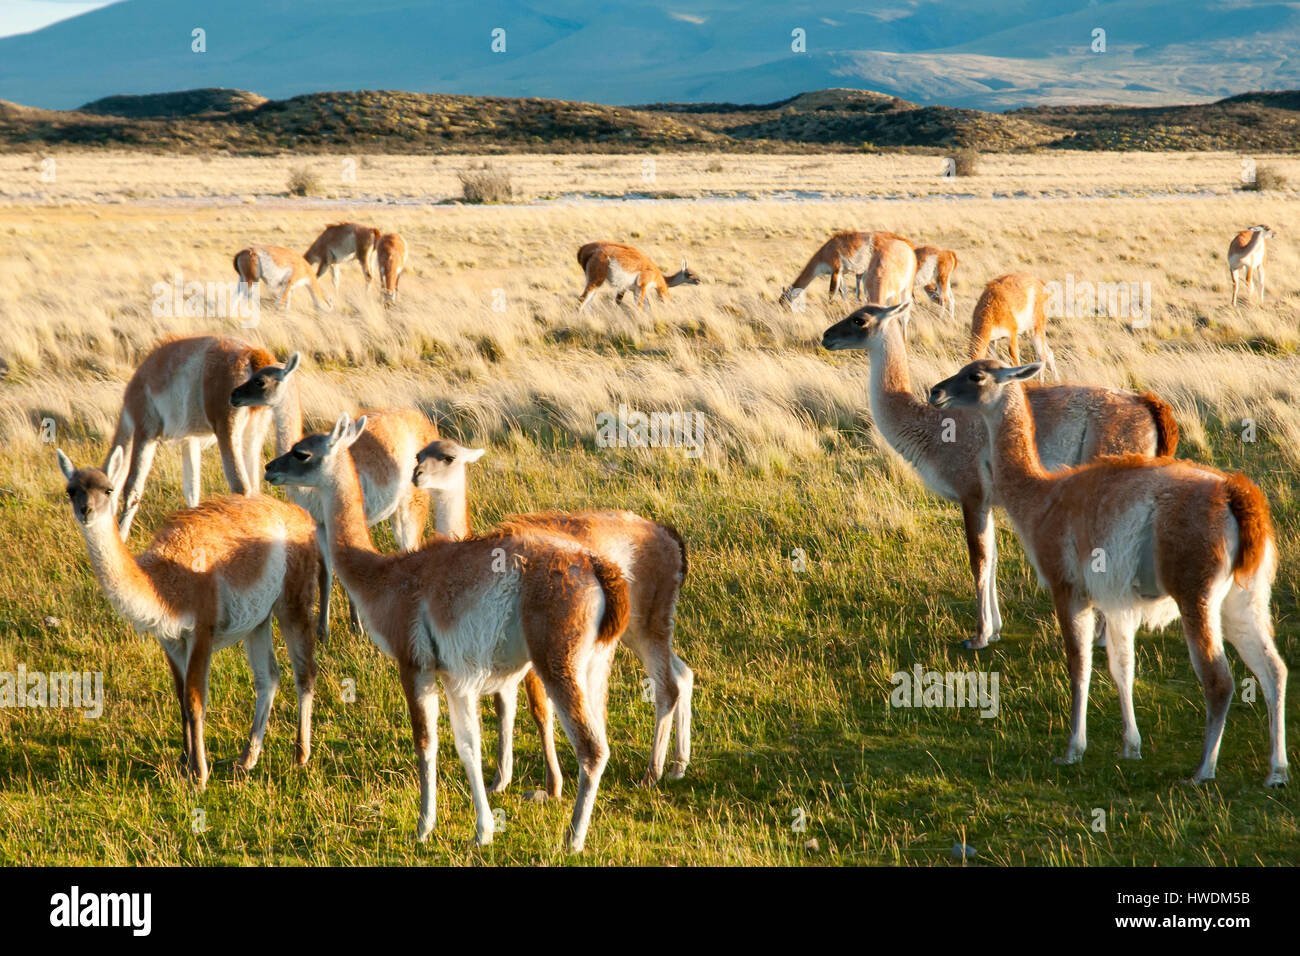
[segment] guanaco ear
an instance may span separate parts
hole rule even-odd
[[[475,449],[467,448],[463,451],[461,458],[466,464],[478,461],[486,453],[486,449],[480,448]]]
[[[118,446],[113,449],[104,472],[112,488],[118,488],[122,482],[126,468],[126,461],[123,446]]]
[[[300,360],[300,352],[294,352],[288,359],[278,377],[281,382],[285,380],[295,371],[299,364]]]
[[[363,415],[354,422],[347,428],[342,437],[342,447],[346,448],[351,446],[360,436],[364,431],[367,424],[367,417]]]
[[[1036,362],[1022,366],[992,370],[991,374],[999,384],[1013,381],[1021,381],[1030,379],[1038,375],[1045,365],[1041,362]]]
[[[345,413],[339,416],[329,436],[329,444],[331,448],[336,445],[343,436],[350,424],[350,420],[348,415]]]
[[[65,478],[71,480],[76,471],[75,467],[67,456],[60,450],[56,450],[57,457],[60,468]]]

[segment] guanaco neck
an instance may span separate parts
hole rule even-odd
[[[820,252],[810,259],[798,276],[791,285],[790,290],[801,290],[805,289],[809,286],[816,276],[818,267],[823,263],[823,254]],[[831,265],[828,261],[827,266]]]
[[[911,464],[916,465],[930,448],[941,427],[944,414],[913,395],[905,345],[897,322],[890,322],[881,335],[875,338],[870,353],[870,374],[869,399],[874,420],[891,447]]]
[[[104,591],[112,604],[126,618],[143,629],[151,629],[159,622],[172,616],[172,611],[158,590],[152,578],[142,569],[121,538],[111,516],[90,525],[80,525],[87,546],[89,558]]]
[[[324,503],[324,525],[333,568],[351,597],[362,607],[373,600],[373,589],[382,594],[382,573],[390,559],[376,551],[366,523],[361,485],[351,455],[344,451],[335,454],[325,468],[325,482],[322,488]]]
[[[303,437],[302,428],[301,402],[297,386],[294,382],[287,390],[280,402],[274,407],[273,412],[276,434],[276,455],[283,456]]]
[[[993,479],[1001,501],[1014,520],[1027,514],[1035,505],[1045,500],[1044,487],[1052,478],[1041,465],[1036,446],[1035,425],[1024,388],[1019,382],[1013,382],[1003,389],[999,405],[981,409],[991,440]]]
[[[464,467],[461,467],[457,481],[450,487],[432,490],[435,506],[435,529],[437,533],[459,540],[467,539],[471,533],[471,524],[467,496],[467,478]]]

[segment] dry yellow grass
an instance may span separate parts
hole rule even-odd
[[[220,330],[242,335],[279,353],[298,348],[310,357],[304,381],[307,414],[319,420],[359,403],[415,402],[449,417],[475,441],[512,428],[542,426],[590,441],[596,414],[619,404],[701,411],[712,424],[710,458],[813,454],[826,445],[822,432],[863,413],[866,363],[830,360],[817,349],[818,334],[847,307],[824,304],[824,279],[814,284],[806,313],[782,312],[773,299],[832,229],[886,228],[958,251],[958,322],[938,325],[927,312],[918,318],[912,358],[918,385],[939,378],[962,357],[967,316],[984,280],[1008,270],[1027,270],[1050,280],[1151,282],[1152,328],[1134,332],[1126,321],[1091,317],[1053,319],[1049,333],[1067,378],[1157,389],[1179,408],[1191,451],[1199,445],[1204,414],[1255,417],[1261,426],[1296,436],[1297,258],[1287,238],[1300,230],[1294,205],[1252,195],[1173,199],[1091,198],[1097,185],[1137,182],[1164,189],[1199,188],[1230,173],[1234,157],[1113,157],[992,157],[988,178],[995,193],[1031,181],[1058,200],[971,199],[962,201],[615,203],[473,207],[315,207],[309,202],[226,204],[216,197],[279,182],[278,161],[76,156],[61,163],[58,184],[69,199],[86,194],[68,170],[83,168],[102,194],[119,195],[137,182],[168,182],[201,202],[1,207],[0,306],[8,317],[0,352],[9,369],[0,410],[0,435],[11,443],[33,436],[44,415],[100,438],[110,432],[120,389],[139,358],[163,336]],[[257,329],[242,329],[237,319],[154,318],[152,286],[159,281],[229,282],[231,253],[254,241],[305,248],[322,225],[351,217],[403,232],[412,250],[398,309],[383,310],[353,264],[344,269],[344,300],[333,313],[315,314],[303,293],[287,315],[265,303]],[[707,284],[675,291],[673,303],[639,314],[600,295],[585,316],[572,312],[582,279],[572,254],[581,242],[604,237],[631,241],[668,267],[685,255]],[[1233,230],[1259,220],[1274,226],[1268,305],[1229,310],[1223,251]],[[928,158],[743,157],[763,184],[817,167],[843,189],[849,164],[866,164],[898,188],[914,185]],[[529,190],[562,191],[606,159],[510,157],[528,172]],[[374,168],[397,176],[405,192],[438,192],[454,158],[420,181],[414,157],[375,157]],[[694,156],[660,160],[661,178],[705,162]]]
[[[975,179],[942,180],[928,157],[657,157],[655,190],[677,193],[754,192],[755,201],[539,202],[485,207],[441,205],[468,158],[369,157],[354,184],[334,185],[339,202],[282,198],[290,161],[72,154],[59,158],[56,183],[32,185],[32,158],[0,156],[0,514],[0,657],[55,668],[69,658],[108,671],[114,703],[101,727],[52,713],[0,726],[0,860],[87,862],[553,862],[563,812],[502,800],[514,828],[486,855],[455,842],[470,820],[459,767],[443,762],[449,797],[436,842],[420,848],[408,838],[413,772],[392,669],[369,646],[339,636],[324,661],[316,764],[294,776],[277,756],[288,719],[277,713],[264,773],[245,783],[220,779],[200,803],[226,822],[204,837],[188,832],[193,798],[171,770],[172,711],[157,648],[128,640],[87,569],[39,423],[47,417],[78,462],[101,458],[132,368],[164,335],[229,331],[283,354],[301,349],[305,414],[317,425],[355,407],[418,404],[463,442],[493,445],[477,493],[481,520],[528,508],[622,505],[675,521],[693,548],[679,620],[679,646],[698,674],[696,760],[685,782],[645,794],[630,786],[648,726],[635,667],[620,664],[611,693],[612,769],[598,805],[589,860],[625,863],[941,862],[962,833],[993,863],[1278,863],[1297,837],[1295,793],[1263,794],[1262,709],[1233,705],[1219,790],[1169,789],[1198,747],[1203,710],[1180,634],[1143,635],[1139,643],[1139,710],[1154,746],[1142,766],[1118,771],[1105,755],[1118,731],[1103,666],[1095,678],[1096,752],[1078,771],[1051,766],[1067,701],[1052,614],[1006,531],[1001,544],[1006,639],[986,658],[1003,673],[1008,699],[996,726],[951,714],[900,714],[883,705],[895,667],[978,667],[953,647],[969,625],[972,598],[956,511],[927,494],[870,426],[865,357],[822,352],[819,335],[853,306],[825,301],[826,279],[814,282],[805,313],[782,311],[775,299],[832,230],[885,228],[957,251],[957,322],[939,322],[927,304],[914,316],[911,361],[918,392],[962,364],[971,306],[986,279],[1016,269],[1051,280],[1151,282],[1151,327],[1102,316],[1050,319],[1048,333],[1065,378],[1155,390],[1176,406],[1184,455],[1247,471],[1272,499],[1283,561],[1275,595],[1280,649],[1294,669],[1300,540],[1300,346],[1299,209],[1292,199],[1230,191],[1241,170],[1238,156],[988,156]],[[265,299],[257,328],[226,318],[156,318],[151,309],[155,282],[232,280],[231,254],[253,241],[304,249],[326,222],[353,218],[403,233],[412,249],[398,307],[386,311],[349,263],[335,311],[316,313],[303,293],[284,314]],[[706,284],[673,290],[671,303],[637,313],[604,292],[579,316],[577,245],[599,237],[632,242],[667,268],[685,256]],[[503,157],[526,199],[575,192],[645,192],[639,157]],[[672,451],[593,452],[596,416],[618,407],[703,413],[704,458],[695,463]],[[1231,309],[1224,252],[1233,231],[1258,221],[1272,225],[1268,302]],[[231,651],[216,670],[213,753],[231,749],[248,704],[244,663]],[[179,501],[177,453],[160,454],[133,546]],[[916,192],[906,200],[785,201],[794,187],[836,195]],[[61,820],[57,853],[22,826],[35,817]],[[357,675],[362,705],[342,705],[333,690],[343,675]],[[521,720],[521,780],[535,770],[535,742]],[[92,798],[94,813],[62,814],[71,789]],[[1111,835],[1088,830],[1093,806],[1110,808]],[[807,835],[789,831],[797,807],[815,821]],[[791,549],[807,551],[808,571],[791,574]],[[818,835],[824,857],[802,854],[805,836]],[[1241,442],[1242,419],[1256,422],[1258,442]],[[357,203],[375,195],[413,198],[407,203]],[[52,613],[66,622],[51,635],[40,622]],[[209,458],[204,490],[222,487]]]

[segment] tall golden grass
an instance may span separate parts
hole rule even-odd
[[[1294,206],[1252,194],[1162,200],[1078,196],[1097,157],[996,157],[994,191],[1027,176],[1047,185],[1059,173],[1063,195],[1056,200],[970,199],[966,201],[606,203],[474,207],[314,207],[308,204],[66,205],[0,207],[3,335],[0,354],[8,370],[0,400],[0,435],[9,446],[38,440],[41,419],[90,438],[108,438],[123,384],[143,355],[165,336],[223,331],[308,360],[302,382],[306,415],[319,423],[357,405],[419,404],[469,441],[491,441],[515,432],[580,443],[593,441],[596,416],[623,403],[640,410],[697,411],[707,424],[706,460],[754,463],[827,452],[849,426],[866,421],[867,362],[860,356],[828,356],[817,347],[821,331],[855,304],[826,301],[824,278],[813,284],[804,313],[782,310],[775,297],[829,232],[843,228],[886,228],[958,251],[956,322],[939,322],[928,306],[919,306],[911,358],[918,391],[962,362],[970,307],[986,279],[1019,269],[1053,280],[1151,282],[1151,327],[1134,330],[1130,320],[1097,316],[1052,319],[1048,331],[1067,379],[1154,389],[1175,404],[1189,454],[1205,445],[1205,431],[1251,418],[1300,464],[1296,257],[1287,240],[1300,226]],[[354,264],[343,269],[343,296],[334,312],[317,313],[302,290],[287,313],[265,298],[257,328],[243,328],[237,318],[156,317],[152,310],[156,282],[232,280],[231,253],[254,241],[305,248],[325,222],[351,217],[403,232],[412,248],[398,308],[385,310]],[[583,278],[573,255],[578,245],[597,237],[631,241],[668,268],[685,256],[706,284],[673,290],[672,301],[639,312],[601,293],[586,314],[574,313]],[[1268,302],[1230,310],[1224,250],[1234,230],[1258,220],[1275,227]],[[142,168],[140,158],[80,156],[59,168],[97,166],[100,186],[111,193]],[[216,198],[243,177],[268,173],[269,160],[246,160],[240,174],[187,160],[207,172],[195,195]],[[1219,174],[1228,157],[1177,157],[1193,184]],[[571,156],[555,167],[558,181],[582,172],[585,159]],[[885,171],[931,159],[889,157]],[[510,158],[530,168],[559,159]],[[380,157],[376,167],[415,161]],[[156,159],[142,167],[157,171],[172,161]]]

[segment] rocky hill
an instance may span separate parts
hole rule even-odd
[[[1292,151],[1300,148],[1300,91],[1247,93],[1210,104],[1165,107],[1077,106],[1035,107],[1003,113],[918,104],[877,92],[847,89],[819,90],[768,104],[703,103],[620,107],[555,99],[470,96],[383,91],[316,93],[273,101],[247,91],[211,88],[173,93],[108,97],[68,111],[38,109],[0,101],[0,148],[8,151],[64,146],[227,151],[236,153],[305,152],[625,152],[663,150],[775,151],[974,148],[984,151],[1013,151],[1033,148]]]

